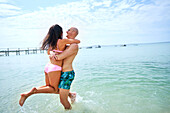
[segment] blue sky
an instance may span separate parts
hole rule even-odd
[[[39,47],[41,42],[47,33],[50,26],[54,24],[58,24],[62,26],[64,31],[64,38],[66,34],[65,31],[71,27],[74,26],[78,28],[80,33],[77,38],[81,40],[80,46],[101,45],[127,44],[132,43],[142,43],[159,42],[170,41],[170,0],[30,0],[32,1],[24,0],[0,0],[0,40],[0,48],[11,47],[13,48],[18,47]]]

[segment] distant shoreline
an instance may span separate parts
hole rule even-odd
[[[125,46],[134,45],[142,45],[155,44],[168,43],[170,43],[170,41],[166,41],[168,42],[159,42],[145,43],[131,43],[127,44],[129,43],[125,44],[127,43],[122,44],[118,44],[108,45],[99,45],[101,44],[96,45],[92,45],[79,47],[80,48],[88,48],[86,49],[91,48],[99,48],[103,47],[116,46],[122,46],[127,45]],[[1,48],[0,46],[0,52],[2,50],[6,50],[8,48],[14,50],[20,48],[22,49],[27,48],[41,48],[39,47],[13,47],[9,48],[11,47],[5,47],[7,48],[3,47]]]
[[[170,41],[166,41],[168,42],[159,42],[145,43],[132,43],[128,44],[124,43],[125,44],[120,44],[106,45],[99,45],[85,46],[79,48],[88,48],[86,49],[92,48],[96,48],[96,46],[107,47],[115,46],[116,48],[117,46],[124,47],[134,45],[134,46],[139,45],[143,45],[156,44],[166,43],[170,43]]]
[[[166,43],[170,43],[170,41],[166,41],[168,42],[158,42],[146,43],[130,43],[128,44],[124,43],[127,45],[141,45],[154,44]],[[113,45],[101,45],[104,46],[116,46],[125,45],[123,44],[117,44]]]

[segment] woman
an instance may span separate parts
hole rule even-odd
[[[45,79],[46,85],[38,88],[32,88],[30,92],[26,93],[22,93],[19,102],[20,106],[23,106],[24,103],[27,98],[33,94],[42,93],[54,93],[59,94],[58,86],[59,84],[61,74],[62,66],[62,60],[58,61],[55,61],[57,62],[53,63],[50,61],[45,67],[45,71],[44,69],[45,75]],[[53,51],[60,53],[66,48],[66,44],[79,43],[80,43],[80,41],[75,39],[62,39],[63,32],[61,27],[60,26],[56,24],[56,25],[51,26],[48,33],[44,39],[42,45],[41,49],[48,49],[47,53],[49,54],[47,55],[53,54],[52,50]],[[69,97],[73,100],[75,94],[70,92]]]

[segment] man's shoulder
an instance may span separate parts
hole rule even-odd
[[[75,43],[74,43],[69,46],[72,50],[77,51],[78,51],[79,47],[79,45]]]
[[[80,46],[76,43],[71,44],[69,45],[72,46],[78,47]]]

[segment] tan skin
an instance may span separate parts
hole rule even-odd
[[[52,62],[56,62],[56,60],[62,60],[64,59],[63,63],[63,67],[62,71],[64,72],[71,71],[73,70],[72,63],[74,59],[78,52],[78,45],[76,44],[72,44],[68,47],[67,48],[62,54],[61,54],[50,57],[50,58]],[[68,95],[70,98],[70,91],[66,89],[61,89],[60,87],[59,91],[60,95],[60,101],[63,105],[65,109],[70,110],[72,108],[71,105],[68,100]],[[69,39],[73,39],[77,36],[78,32],[79,31],[75,28],[74,27],[70,28],[67,32],[67,36],[65,36]],[[74,103],[76,96],[76,95],[75,93],[72,99],[71,97],[72,103]]]
[[[61,71],[52,71],[54,72],[45,73],[45,74],[47,78],[46,79],[46,83],[48,83],[48,86],[52,86],[55,90],[58,95],[58,87],[61,74]],[[80,41],[75,39],[63,39],[61,40],[62,39],[58,40],[58,48],[60,51],[64,51],[66,47],[66,44],[80,43]],[[57,60],[56,62],[52,62],[50,58],[50,61],[51,63],[62,67],[63,60],[62,62],[62,60]],[[49,52],[53,49],[49,48],[48,50],[48,54],[49,56]]]
[[[57,58],[54,57],[56,56],[52,56],[51,60],[54,62],[56,62],[55,58],[56,59],[59,60],[63,60],[64,59],[63,63],[63,67],[62,71],[64,72],[71,71],[73,70],[72,63],[74,59],[77,54],[78,50],[78,45],[76,44],[71,44],[69,48],[68,46],[67,49],[61,54],[57,55],[56,54]],[[65,108],[65,109],[69,109],[69,110],[71,109],[71,105],[68,100],[68,95],[70,98],[70,90],[65,89],[61,89],[60,87],[59,91],[60,97],[60,101],[63,105]],[[71,98],[73,104],[75,100],[75,96],[76,96],[74,93],[73,97],[74,95],[73,99]]]
[[[63,66],[63,72],[70,71],[72,71],[73,70],[72,63],[74,59],[77,54],[78,50],[76,51],[75,49],[75,53],[74,53],[68,57],[64,59]],[[64,89],[58,89],[60,90],[59,94],[60,92],[60,100],[63,105],[65,108],[66,109],[71,109],[71,106],[68,100],[69,92],[71,91]]]
[[[22,92],[21,97],[19,101],[20,106],[23,106],[24,103],[27,98],[33,94],[42,93],[52,93],[59,94],[58,86],[59,84],[61,73],[61,71],[55,71],[47,73],[45,71],[45,79],[46,85],[44,86],[40,86],[39,88],[35,88],[35,87],[30,90],[31,91],[27,93],[23,93]],[[58,43],[58,47],[60,51],[64,51],[66,47],[66,44],[80,43],[80,41],[75,39],[64,39],[60,40],[57,41],[59,41]],[[59,60],[55,62],[52,62],[50,58],[50,61],[51,63],[62,67],[62,60]],[[49,54],[51,52],[48,52],[52,49],[50,48],[49,48],[47,53]]]

